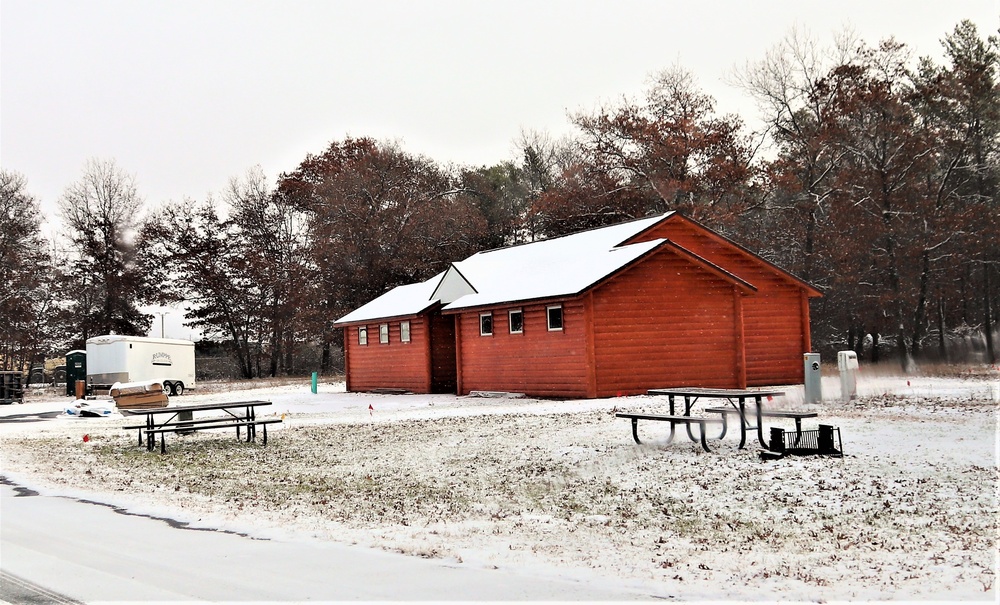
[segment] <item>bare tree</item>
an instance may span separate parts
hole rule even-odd
[[[295,319],[305,302],[301,298],[300,285],[304,272],[307,225],[307,215],[290,204],[272,188],[258,165],[248,171],[243,178],[232,178],[223,196],[232,211],[231,218],[238,240],[243,243],[244,254],[249,261],[248,265],[259,286],[260,295],[257,332],[260,336],[257,341],[255,359],[258,374],[262,374],[261,361],[267,361],[267,373],[274,376],[282,369],[286,372],[293,371],[297,338]]]
[[[681,210],[692,216],[730,225],[747,209],[746,190],[752,176],[752,152],[742,131],[742,122],[734,116],[716,116],[714,99],[700,90],[691,74],[677,65],[653,75],[644,98],[606,105],[593,113],[579,113],[571,118],[580,131],[578,159],[560,172],[558,186],[545,190],[535,205],[534,214],[541,231],[548,235],[560,234],[671,210]]]
[[[350,139],[333,143],[320,155],[309,155],[294,172],[280,176],[279,195],[309,214],[311,280],[302,289],[311,288],[307,311],[309,329],[323,349],[323,370],[330,370],[331,354],[343,332],[332,327],[333,320],[399,285],[426,279],[476,250],[486,224],[476,207],[432,160],[405,152],[396,144],[378,142],[370,138]]]
[[[761,142],[771,141],[780,159],[770,166],[769,174],[785,179],[792,176],[797,187],[774,186],[770,189],[784,195],[771,196],[768,203],[783,230],[790,234],[793,247],[782,260],[807,280],[818,280],[822,274],[816,267],[818,233],[829,216],[830,198],[835,189],[833,181],[845,154],[823,132],[832,112],[829,91],[821,90],[821,84],[836,67],[853,63],[859,56],[859,41],[851,30],[844,30],[830,47],[823,47],[806,32],[793,28],[785,38],[766,53],[763,59],[747,63],[735,72],[732,81],[756,101],[767,136]]]
[[[146,334],[152,318],[140,312],[136,307],[145,292],[145,280],[136,270],[134,245],[138,218],[143,202],[138,192],[134,176],[127,174],[112,160],[91,159],[86,164],[81,178],[66,188],[59,202],[66,237],[70,243],[73,257],[72,286],[78,293],[74,301],[75,332],[81,341],[98,334],[113,333],[135,335]]]
[[[237,363],[240,377],[252,378],[258,375],[259,364],[255,362],[254,349],[261,336],[259,332],[263,289],[254,273],[253,259],[247,255],[247,246],[231,221],[220,218],[216,204],[211,197],[201,204],[190,200],[165,205],[146,218],[141,231],[142,263],[150,280],[162,286],[160,302],[169,303],[185,302],[189,326],[202,328],[207,338],[217,338],[226,344]]]

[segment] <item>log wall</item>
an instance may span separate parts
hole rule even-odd
[[[549,331],[547,325],[546,304],[498,307],[493,309],[493,336],[480,336],[480,311],[461,312],[457,320],[459,355],[461,361],[459,390],[461,395],[476,390],[515,392],[544,397],[587,397],[587,343],[583,301],[579,300],[563,301],[563,330]],[[512,308],[522,308],[524,328],[522,334],[510,334],[508,312]]]
[[[739,386],[739,358],[734,297],[738,296],[731,283],[713,275],[671,252],[664,250],[620,274],[593,291],[593,317],[597,387],[597,396],[602,397],[645,393],[647,389],[687,386],[727,388]]]
[[[758,386],[802,383],[803,377],[802,354],[809,351],[808,306],[802,304],[803,289],[767,263],[706,232],[680,217],[673,217],[633,240],[637,242],[658,238],[666,238],[749,282],[758,289],[756,294],[745,297],[743,303],[747,386]]]
[[[348,380],[347,390],[354,392],[362,392],[380,388],[395,388],[404,389],[417,393],[431,393],[431,384],[427,317],[410,318],[410,343],[403,343],[400,339],[400,320],[367,324],[368,332],[368,345],[358,345],[358,325],[345,327],[345,361]],[[389,341],[386,345],[379,342],[379,327],[381,323],[389,323]]]

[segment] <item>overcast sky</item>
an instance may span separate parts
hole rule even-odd
[[[489,165],[512,157],[512,141],[523,128],[568,133],[567,113],[642,92],[648,75],[676,63],[693,72],[704,90],[717,98],[720,110],[752,115],[753,108],[746,96],[721,81],[736,65],[760,58],[797,24],[825,43],[843,26],[851,26],[869,43],[894,34],[921,55],[940,55],[940,40],[962,17],[975,20],[983,36],[997,31],[999,8],[995,0],[550,1],[246,1],[75,1],[2,0],[0,17],[1,165],[25,174],[32,192],[48,204],[79,176],[88,157],[112,158],[136,177],[141,192],[150,204],[221,191],[228,179],[259,163],[271,179],[346,135],[399,139],[407,150],[447,163]]]
[[[448,164],[490,165],[513,157],[512,142],[523,128],[561,135],[570,131],[566,113],[593,109],[601,102],[640,94],[650,74],[676,64],[692,72],[703,90],[717,98],[719,110],[754,118],[754,106],[744,94],[723,82],[736,66],[759,58],[797,26],[827,44],[835,33],[851,26],[869,44],[892,35],[911,46],[917,55],[941,56],[940,40],[964,17],[975,21],[983,37],[996,33],[1000,22],[999,0],[833,0],[397,1],[47,0],[1,0],[0,5],[0,166],[22,173],[49,215],[66,186],[79,178],[87,158],[114,159],[123,170],[134,175],[148,206],[221,191],[229,179],[258,164],[271,179],[347,135],[399,140],[405,149]]]

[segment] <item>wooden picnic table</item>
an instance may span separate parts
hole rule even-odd
[[[772,389],[738,389],[687,387],[685,388],[673,388],[653,389],[646,391],[650,395],[666,395],[669,400],[670,417],[678,418],[691,417],[692,406],[701,398],[723,399],[729,403],[733,412],[739,414],[741,438],[739,448],[745,448],[747,430],[756,428],[761,447],[767,448],[763,433],[763,416],[796,418],[797,428],[802,417],[816,417],[816,412],[801,412],[782,410],[764,410],[763,399],[784,395],[784,391]],[[755,405],[756,426],[751,425],[747,419],[746,400],[753,400]],[[726,414],[729,410],[711,407],[710,412],[722,414],[723,428],[720,439],[726,435]],[[675,397],[684,397],[684,412],[680,415],[676,414]],[[692,434],[689,421],[686,425],[689,438],[693,441],[699,440]],[[702,433],[701,437],[703,448],[708,451],[704,438],[705,425],[701,423]],[[674,423],[679,421],[671,421],[671,438],[674,430]]]
[[[248,443],[256,440],[256,426],[263,427],[263,445],[267,442],[267,424],[281,423],[281,419],[271,419],[257,420],[255,408],[272,405],[270,401],[253,400],[254,401],[222,402],[205,404],[172,406],[129,410],[121,410],[129,415],[145,416],[145,422],[140,425],[122,426],[123,430],[138,429],[139,435],[138,442],[142,447],[145,432],[147,450],[152,451],[155,446],[156,434],[160,435],[161,453],[165,453],[165,434],[170,432],[175,433],[185,433],[201,430],[225,428],[235,428],[239,439],[241,428],[246,427],[246,439]],[[211,418],[193,418],[193,412],[219,411],[225,414]],[[182,413],[186,416],[179,418]]]

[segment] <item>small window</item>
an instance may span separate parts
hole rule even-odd
[[[480,320],[481,336],[489,336],[493,334],[493,318],[492,313],[481,313],[480,316]]]
[[[547,307],[547,322],[549,331],[559,331],[563,329],[563,310],[561,305],[551,306]]]
[[[509,332],[512,334],[519,334],[523,333],[523,313],[521,309],[509,310]]]
[[[389,341],[389,324],[380,324],[379,331],[379,342],[386,345]]]
[[[362,326],[358,328],[358,345],[368,345],[367,327],[366,326]]]
[[[401,342],[406,343],[410,342],[410,323],[408,320],[400,322],[400,338]]]

